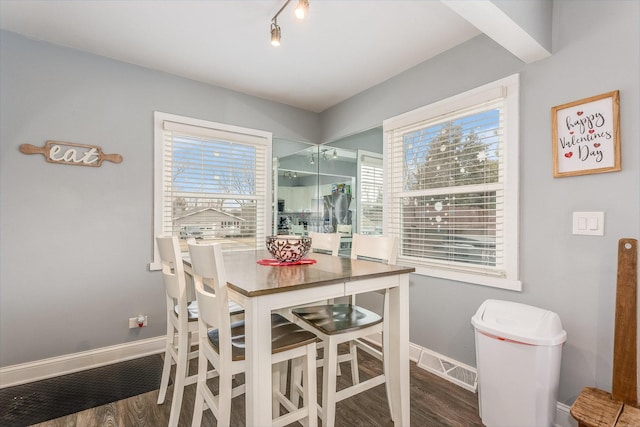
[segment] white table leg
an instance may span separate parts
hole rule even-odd
[[[246,392],[246,425],[259,427],[272,425],[272,409],[271,346],[270,310],[263,305],[260,297],[246,299],[248,304],[245,308],[246,356],[246,372],[245,376]]]
[[[410,424],[409,351],[409,274],[401,274],[399,278],[399,286],[389,290],[389,316],[390,362],[390,368],[388,374],[392,395],[390,397],[393,409],[394,421],[395,426],[409,426]]]

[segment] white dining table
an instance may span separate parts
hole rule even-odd
[[[267,250],[250,250],[246,251],[225,251],[224,256],[230,298],[243,306],[245,310],[246,356],[246,425],[258,427],[271,425],[272,416],[271,355],[270,316],[273,311],[319,301],[373,291],[389,289],[389,312],[387,318],[390,342],[389,370],[386,374],[390,387],[390,401],[395,426],[410,426],[409,367],[409,274],[416,270],[410,267],[396,266],[369,261],[314,253],[309,255],[316,263],[303,265],[269,266],[257,264],[259,260],[273,258]],[[191,267],[188,257],[185,257],[185,272],[190,273]]]

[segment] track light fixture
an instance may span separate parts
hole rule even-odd
[[[281,29],[277,24],[277,22],[275,19],[271,24],[271,45],[276,46],[280,46],[281,33]]]
[[[292,0],[286,0],[282,7],[278,11],[274,16],[271,21],[271,26],[270,30],[271,36],[271,44],[274,46],[280,46],[281,35],[281,31],[280,27],[277,23],[277,19],[280,14],[287,6]],[[295,16],[299,19],[304,19],[308,11],[309,5],[309,0],[299,0],[294,11]]]

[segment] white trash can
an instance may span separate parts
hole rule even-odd
[[[479,308],[471,320],[475,330],[479,409],[482,422],[488,427],[546,427],[554,425],[556,410],[562,347],[567,337],[557,313],[535,307],[507,301],[487,300]]]

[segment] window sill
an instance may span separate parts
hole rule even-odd
[[[515,291],[522,291],[522,282],[518,280],[480,275],[474,274],[443,270],[430,268],[422,266],[410,265],[416,268],[415,274],[431,277],[433,277],[462,282],[490,287]]]

